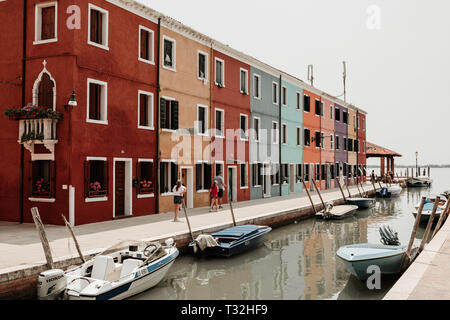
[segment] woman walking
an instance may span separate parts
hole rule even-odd
[[[178,180],[176,186],[174,186],[173,191],[172,189],[174,196],[174,211],[175,213],[173,222],[181,222],[178,218],[179,211],[182,204],[183,198],[183,196],[186,192],[186,187],[183,186],[181,180]]]
[[[210,212],[213,212],[213,207],[215,204],[216,208],[216,213],[218,210],[218,195],[219,189],[217,180],[216,182],[215,180],[211,188],[210,189],[210,195],[211,199]]]

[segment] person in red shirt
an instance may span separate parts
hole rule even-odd
[[[210,212],[213,212],[213,207],[215,204],[216,208],[216,213],[218,210],[218,194],[219,190],[218,183],[217,181],[214,181],[212,186],[210,189],[210,195],[211,199]]]

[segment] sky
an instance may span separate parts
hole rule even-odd
[[[367,140],[400,153],[404,157],[395,159],[397,164],[416,164],[415,151],[419,153],[418,159],[419,165],[434,164],[450,164],[450,149],[448,143],[450,120],[449,92],[450,86],[450,0],[380,0],[376,1],[356,0],[226,0],[136,0],[173,18],[198,31],[270,65],[307,81],[307,65],[314,64],[314,87],[336,96],[343,94],[342,61],[347,61],[347,101],[368,112],[367,125]],[[368,164],[379,164],[379,159],[368,159]]]

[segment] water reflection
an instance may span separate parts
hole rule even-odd
[[[399,197],[391,199],[378,199],[374,208],[358,211],[355,217],[339,221],[321,221],[310,219],[274,230],[268,235],[264,245],[244,254],[228,259],[199,259],[188,255],[178,258],[166,278],[156,287],[132,299],[186,299],[195,300],[199,299],[230,300],[262,299],[269,300],[297,299],[301,300],[318,299],[381,299],[396,281],[397,277],[383,278],[381,290],[370,290],[361,282],[347,272],[344,265],[336,256],[336,252],[340,246],[357,243],[380,243],[378,229],[381,224],[388,223],[398,232],[401,243],[408,244],[414,222],[412,211],[415,204],[419,202],[422,196],[443,191],[437,188],[432,189],[405,189]],[[421,226],[416,236],[416,246],[421,242],[424,230]]]

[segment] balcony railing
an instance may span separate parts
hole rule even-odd
[[[47,141],[52,141],[57,140],[56,130],[56,126],[58,121],[57,119],[26,119],[24,120],[19,120],[19,143],[23,143],[27,141],[32,141],[35,143],[44,143]]]

